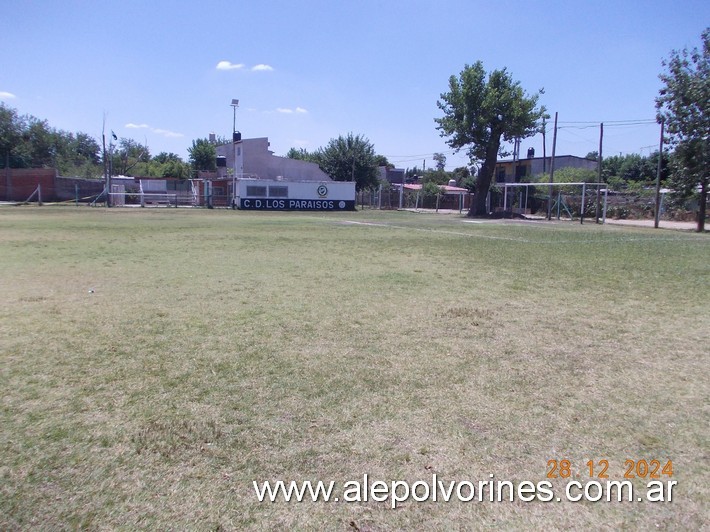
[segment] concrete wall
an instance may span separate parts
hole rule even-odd
[[[242,179],[237,182],[237,204],[240,209],[259,210],[309,210],[332,211],[355,210],[355,182],[317,181],[283,181],[256,179]],[[276,194],[271,191],[275,188],[280,191]],[[282,194],[284,188],[287,188],[287,194]],[[258,189],[259,193],[249,192]]]

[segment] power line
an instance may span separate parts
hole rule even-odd
[[[568,124],[573,125],[577,124],[582,125],[593,125],[591,126],[599,125],[599,123],[604,123],[605,126],[609,125],[613,127],[629,125],[640,125],[653,124],[657,123],[656,119],[640,119],[636,120],[625,120],[607,121],[603,120],[597,121],[560,121],[559,124]]]

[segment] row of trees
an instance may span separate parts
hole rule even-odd
[[[82,132],[73,133],[51,127],[46,120],[42,120],[30,115],[21,115],[14,109],[0,102],[0,168],[33,168],[50,167],[57,168],[60,174],[100,179],[105,173],[104,158],[112,175],[133,175],[138,176],[188,178],[199,170],[214,169],[215,161],[215,147],[206,139],[197,139],[189,150],[190,159],[187,163],[175,153],[163,152],[151,156],[148,146],[129,138],[117,138],[112,134],[108,140],[105,159],[102,146],[91,136]]]
[[[46,120],[41,120],[32,116],[20,116],[15,109],[0,103],[0,167],[26,168],[31,167],[57,167],[63,174],[95,177],[101,174],[100,148],[96,140],[86,133],[72,133],[50,127]]]

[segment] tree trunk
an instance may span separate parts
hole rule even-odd
[[[467,215],[469,217],[483,217],[488,215],[486,207],[486,200],[494,175],[500,143],[500,134],[496,139],[492,140],[488,147],[486,154],[486,158],[480,170],[476,183],[473,201]]]
[[[697,232],[704,232],[705,228],[706,209],[707,199],[707,191],[708,179],[704,177],[701,181],[701,187],[699,203],[699,207],[697,225]]]
[[[482,217],[487,215],[486,201],[492,178],[492,172],[485,172],[488,175],[484,175],[484,166],[482,167],[477,180],[473,199],[468,213],[468,217]]]

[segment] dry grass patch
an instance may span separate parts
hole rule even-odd
[[[194,210],[111,210],[78,208],[0,209],[0,269],[6,278],[0,308],[0,384],[4,391],[0,408],[0,528],[281,528],[385,530],[412,528],[576,528],[599,526],[638,528],[700,528],[708,519],[708,309],[710,278],[708,240],[698,235],[609,227],[559,225],[465,224],[459,218],[393,213],[349,213],[345,215],[276,214]],[[380,480],[427,480],[435,473],[444,480],[544,480],[549,459],[566,459],[581,467],[590,459],[609,459],[619,480],[625,459],[673,459],[678,486],[672,504],[626,503],[406,503],[394,511],[385,503],[257,503],[252,480],[357,480],[364,474]],[[343,224],[349,218],[378,225]]]

